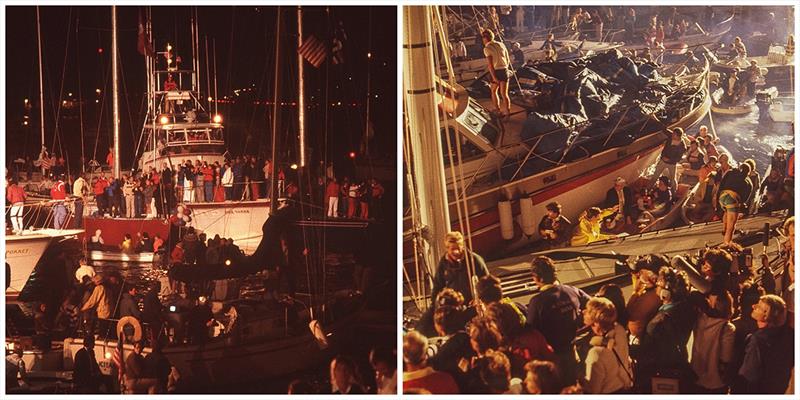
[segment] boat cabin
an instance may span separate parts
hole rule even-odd
[[[214,162],[224,162],[224,154],[226,150],[222,117],[204,108],[199,99],[198,93],[193,90],[181,90],[183,82],[195,78],[192,70],[167,70],[165,71],[156,71],[156,89],[152,98],[153,105],[143,129],[144,151],[137,165],[143,169],[153,165],[159,167],[165,162],[172,166],[187,159]]]

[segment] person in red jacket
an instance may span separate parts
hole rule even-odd
[[[417,331],[411,331],[405,335],[403,342],[403,359],[404,363],[403,384],[403,391],[406,393],[415,392],[435,394],[458,394],[459,390],[455,381],[451,375],[445,372],[435,370],[428,365],[428,356],[427,352],[428,344],[428,339]]]
[[[67,212],[64,201],[67,195],[65,183],[62,176],[59,176],[51,189],[51,198],[54,202],[53,210],[54,214],[54,229],[61,229],[65,227]]]
[[[178,242],[176,246],[171,253],[171,257],[170,258],[171,264],[182,263],[184,263],[185,259],[185,255],[182,242]]]
[[[105,190],[109,185],[109,183],[105,176],[105,172],[101,172],[100,176],[95,180],[93,187],[93,191],[99,212],[101,216],[105,214],[107,210],[108,206],[108,200],[105,195]]]
[[[9,183],[10,185],[7,191],[7,198],[8,202],[11,206],[10,211],[10,215],[14,234],[21,234],[24,228],[23,214],[24,206],[24,201],[28,198],[23,188],[19,186],[16,181],[12,179]]]

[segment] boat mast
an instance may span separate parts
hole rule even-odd
[[[443,241],[450,228],[443,155],[437,106],[435,97],[436,89],[434,80],[435,72],[433,53],[433,39],[430,15],[432,6],[406,6],[404,10],[404,40],[403,44],[404,62],[404,79],[405,111],[407,115],[412,161],[412,176],[416,177],[417,198],[410,201],[417,201],[419,205],[419,231],[424,233],[419,236],[425,264],[431,268],[444,253]]]
[[[279,5],[277,11],[276,32],[275,36],[276,40],[275,55],[274,61],[275,67],[273,85],[273,108],[272,129],[271,148],[272,170],[270,184],[271,182],[270,197],[270,208],[271,212],[276,210],[277,198],[277,182],[276,175],[278,170],[277,163],[277,136],[279,113],[278,104],[279,94],[280,58],[281,10]]]
[[[39,81],[40,118],[41,144],[43,148],[45,145],[45,132],[44,109],[43,75],[42,48],[41,34],[40,13],[39,5],[36,7],[37,27],[38,57]],[[46,169],[42,165],[41,171],[43,177]]]
[[[118,56],[117,33],[117,23],[116,6],[112,6],[112,71],[113,93],[113,129],[114,139],[113,156],[114,160],[113,171],[114,178],[120,178],[121,174],[120,161],[119,140],[120,136],[119,127],[119,99],[118,66]]]
[[[305,114],[304,99],[304,62],[303,55],[299,52],[297,52],[298,72],[298,115],[299,123],[298,127],[299,141],[299,167],[301,172],[305,165],[306,155],[305,152],[305,129],[304,118]],[[297,42],[298,49],[302,47],[303,41],[302,6],[297,6],[298,39]]]

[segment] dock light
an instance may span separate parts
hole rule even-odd
[[[103,52],[104,51],[102,47],[99,47],[97,50],[98,54],[102,54]]]
[[[24,104],[28,104],[29,103],[29,99],[25,98],[27,99],[24,99]]]
[[[171,51],[172,49],[172,48],[171,44],[168,43],[166,47],[167,51]]]
[[[222,121],[222,116],[217,114],[213,118],[213,122],[216,123],[221,123]]]
[[[162,115],[159,120],[162,125],[170,123],[169,122],[169,117],[165,115]]]
[[[368,52],[367,54],[367,58],[371,58],[372,56],[371,52]]]
[[[210,95],[207,99],[209,102],[213,101],[213,99]]]
[[[66,105],[67,103],[66,99],[65,101],[64,99],[62,102],[63,105]]]
[[[25,126],[29,125],[28,124],[28,121],[24,121],[23,124]]]
[[[68,94],[68,97],[72,97],[73,95],[72,91],[71,93],[70,91]]]
[[[169,311],[174,313],[175,312],[177,311],[177,307],[174,305],[170,305],[169,307]]]
[[[97,88],[96,91],[97,94],[100,94],[101,93],[101,89],[99,88]]]
[[[231,264],[231,260],[230,259],[226,259],[225,261],[225,265],[228,266],[232,265]]]
[[[167,63],[168,65],[172,63],[172,59],[171,58],[167,58]]]
[[[356,152],[352,151],[348,154],[349,158],[354,159],[356,158]]]
[[[112,355],[111,354],[110,352],[105,352],[105,354],[104,355],[106,359],[110,359]]]
[[[290,168],[293,170],[297,170],[298,166],[296,163],[294,163],[290,165]]]

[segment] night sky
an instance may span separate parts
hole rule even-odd
[[[369,114],[374,126],[375,138],[369,145],[373,158],[394,159],[396,138],[396,7],[305,7],[304,36],[327,37],[340,20],[345,32],[344,64],[323,63],[319,70],[306,62],[307,129],[312,162],[324,157],[345,169],[353,162],[347,158],[352,150],[362,159],[360,148],[366,122],[366,103],[368,82],[371,102]],[[82,97],[84,150],[87,160],[95,157],[102,162],[112,139],[111,116],[111,16],[111,7],[48,7],[41,7],[44,68],[46,147],[66,156],[73,169],[79,168],[81,128],[78,100]],[[217,83],[219,96],[230,101],[217,106],[224,119],[229,150],[233,154],[269,154],[272,108],[262,102],[272,100],[277,7],[199,7],[202,98],[209,97],[206,87],[205,37],[208,41],[210,68],[213,73],[213,42],[216,46]],[[6,154],[8,162],[23,154],[36,158],[40,146],[36,26],[36,7],[6,7],[6,14]],[[141,7],[117,7],[121,97],[120,103],[122,168],[129,169],[134,161],[134,150],[140,133],[146,105],[142,99],[146,90],[144,59],[136,50],[138,17]],[[161,52],[169,41],[187,68],[191,60],[189,7],[152,7],[154,48]],[[281,59],[281,99],[290,103],[297,100],[296,31],[296,7],[282,7]],[[283,162],[290,163],[296,159],[296,106],[288,105],[282,108],[279,150]],[[75,107],[62,107],[59,122],[58,143],[54,147],[57,105],[65,100]],[[29,99],[33,107],[26,111],[24,99]],[[163,70],[163,57],[158,57]]]

